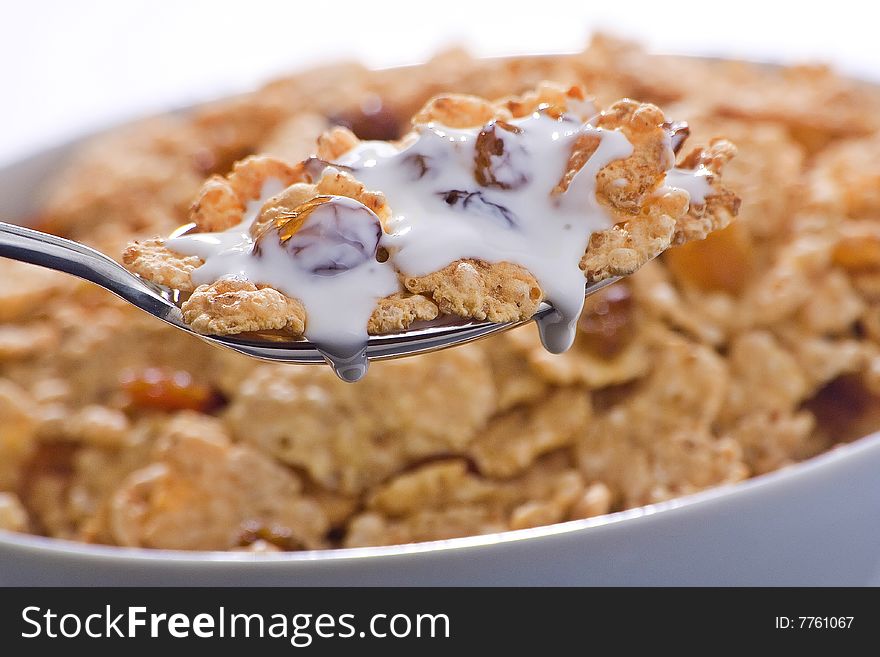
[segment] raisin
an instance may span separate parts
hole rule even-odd
[[[518,165],[518,160],[523,159],[525,152],[524,148],[509,137],[505,141],[505,136],[498,131],[511,135],[518,135],[522,133],[522,129],[502,121],[492,121],[480,131],[475,144],[475,179],[482,187],[493,187],[503,189],[517,189],[528,183],[529,177]]]
[[[130,408],[141,410],[148,409],[165,411],[192,410],[204,413],[215,411],[223,405],[224,401],[221,395],[211,387],[203,384],[197,383],[189,372],[155,367],[151,367],[140,370],[129,370],[120,375],[120,386],[127,399]]]
[[[277,238],[299,267],[311,273],[322,276],[331,276],[346,272],[376,257],[382,230],[378,217],[364,205],[353,199],[339,196],[320,195],[284,214],[266,226],[255,240],[254,255],[262,258],[264,240],[272,236]]]
[[[450,190],[442,192],[436,194],[443,199],[447,205],[465,212],[492,218],[503,222],[506,227],[515,227],[518,223],[515,215],[505,206],[488,201],[481,192],[469,192],[461,190]]]
[[[430,158],[422,154],[416,153],[405,156],[401,161],[406,168],[413,172],[415,181],[424,178],[432,168],[430,165]]]

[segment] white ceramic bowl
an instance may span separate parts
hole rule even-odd
[[[405,546],[268,554],[163,551],[96,546],[0,531],[0,585],[482,585],[699,585],[704,584],[755,585],[880,585],[880,434],[873,435],[802,463],[742,483],[620,513],[534,529]],[[58,171],[75,147],[75,143],[47,151],[0,169],[0,216],[9,221],[22,220],[41,206],[40,184]]]

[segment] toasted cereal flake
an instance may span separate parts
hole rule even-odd
[[[803,448],[808,446],[815,423],[812,415],[808,412],[782,413],[773,411],[754,413],[745,416],[731,428],[729,435],[741,445],[744,459],[753,474],[760,474],[777,469],[793,462],[797,457],[804,458],[810,454]]]
[[[260,366],[240,386],[225,416],[235,437],[291,465],[304,468],[318,483],[331,490],[353,494],[375,484],[407,464],[432,455],[459,452],[479,434],[495,407],[494,388],[481,350],[464,347],[411,359],[373,364],[380,373],[351,387],[323,369]]]
[[[319,369],[272,366],[201,344],[85,283],[49,271],[0,258],[0,491],[0,524],[54,536],[110,544],[261,551],[401,543],[482,534],[607,513],[780,468],[880,427],[876,395],[880,393],[880,246],[877,142],[880,126],[880,92],[817,67],[770,69],[749,64],[650,55],[633,44],[599,35],[583,54],[475,60],[460,50],[442,54],[422,67],[372,72],[351,63],[305,72],[240,97],[118,131],[83,148],[63,177],[47,181],[49,201],[32,225],[117,254],[131,241],[169,232],[185,221],[194,198],[202,231],[232,225],[278,161],[284,190],[265,204],[255,228],[321,193],[354,195],[386,218],[391,212],[380,190],[368,190],[343,169],[316,181],[320,160],[307,169],[289,165],[320,149],[326,159],[357,143],[352,133],[334,129],[317,148],[312,140],[332,122],[344,122],[365,138],[396,138],[409,117],[433,97],[420,119],[474,126],[535,112],[588,111],[587,90],[601,110],[620,98],[635,98],[606,111],[605,126],[628,130],[634,157],[599,176],[600,198],[619,226],[599,236],[584,258],[596,277],[628,272],[672,242],[694,239],[646,265],[626,282],[632,294],[627,322],[604,321],[590,308],[573,350],[557,357],[544,353],[532,329],[521,329],[460,349],[396,363],[382,363],[358,386],[343,385]],[[215,418],[178,410],[128,410],[123,420],[120,376],[157,367],[188,371],[229,403]],[[703,208],[690,207],[683,195],[658,192],[670,121],[687,118],[697,155],[680,152],[679,165],[717,166],[729,150],[712,139],[722,135],[739,149]],[[166,270],[170,255],[154,244],[140,275],[186,283],[198,260]],[[425,296],[379,303],[393,327],[434,312]],[[559,174],[560,187],[577,173],[592,145],[585,139]],[[728,189],[743,199],[736,222],[701,241],[696,238],[727,221],[735,205]],[[585,425],[563,423],[589,400],[594,407]],[[271,153],[273,160],[239,165],[237,176],[224,175],[251,153]],[[569,397],[581,400],[552,414],[547,408]]]
[[[252,331],[280,330],[288,334],[298,336],[303,333],[305,326],[305,310],[298,300],[292,299],[269,287],[255,285],[247,281],[233,278],[224,278],[210,285],[200,285],[181,306],[185,321],[197,332],[208,335],[226,335]]]
[[[458,260],[437,272],[420,277],[410,276],[405,278],[404,285],[411,293],[428,295],[443,313],[496,322],[508,322],[530,317],[535,313],[543,297],[543,291],[535,278],[523,267],[508,262],[490,263],[479,260]]]
[[[429,321],[435,319],[439,313],[437,305],[423,295],[397,293],[379,301],[368,323],[367,329],[369,334],[375,335],[405,331],[416,321]]]
[[[733,376],[725,406],[725,416],[740,417],[758,411],[790,411],[809,394],[809,382],[804,371],[790,351],[784,348],[772,334],[766,331],[756,330],[734,337],[730,345],[729,362]]]
[[[150,281],[183,292],[191,292],[196,288],[191,278],[192,272],[203,264],[203,260],[196,256],[184,256],[169,249],[161,237],[140,242],[131,242],[124,252],[122,258],[123,262],[129,270]]]
[[[318,137],[317,146],[317,153],[318,157],[331,162],[335,160],[358,145],[360,141],[354,133],[345,127],[340,126],[336,126]]]
[[[505,111],[483,98],[462,94],[448,94],[432,97],[413,118],[413,124],[420,125],[434,123],[453,128],[464,128],[482,126],[494,118],[509,118]]]
[[[578,435],[584,431],[591,415],[588,392],[575,388],[554,391],[538,404],[517,408],[494,418],[476,440],[471,443],[468,450],[481,473],[491,477],[509,477],[524,471],[541,455],[572,443]]]
[[[158,450],[156,462],[130,474],[111,498],[110,524],[115,539],[122,545],[176,549],[229,549],[239,545],[243,529],[250,523],[262,523],[277,527],[287,538],[286,549],[321,547],[328,524],[318,505],[301,495],[301,483],[294,473],[248,447],[231,444],[223,434],[221,426],[196,436],[189,431],[180,432],[170,431]],[[198,421],[210,424],[217,420],[206,418]],[[201,502],[206,498],[213,500],[208,506]]]

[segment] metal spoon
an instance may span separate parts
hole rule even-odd
[[[305,339],[285,340],[203,335],[195,332],[184,322],[180,308],[176,304],[177,292],[152,283],[133,274],[109,257],[80,243],[17,225],[0,222],[0,256],[64,272],[95,283],[157,318],[210,344],[221,346],[258,359],[300,364],[329,363],[339,377],[350,382],[358,381],[365,374],[368,362],[417,355],[463,344],[517,327],[536,319],[542,327],[552,326],[560,317],[549,304],[543,303],[532,318],[511,323],[470,322],[463,320],[457,323],[431,324],[411,329],[403,333],[369,337],[366,347],[355,353],[333,353]],[[618,280],[614,278],[586,285],[584,295],[588,296]]]

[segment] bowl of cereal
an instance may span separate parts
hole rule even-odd
[[[339,381],[326,368],[259,363],[174,331],[90,284],[3,259],[0,266],[0,583],[368,584],[877,583],[880,577],[877,467],[880,463],[880,352],[878,146],[880,91],[820,67],[777,68],[739,62],[649,55],[631,44],[598,37],[583,54],[482,61],[451,52],[419,67],[371,71],[351,64],[302,73],[255,92],[132,124],[16,163],[0,172],[3,217],[81,241],[121,258],[128,244],[166,235],[187,221],[202,184],[258,152],[293,163],[310,155],[316,136],[342,125],[360,140],[398,139],[428,98],[451,91],[495,99],[523,93],[546,80],[585,87],[601,108],[630,97],[688,121],[691,143],[703,146],[719,135],[736,145],[737,155],[724,168],[724,182],[741,200],[737,218],[669,250],[586,302],[571,350],[548,354],[531,326],[437,354],[375,364],[356,385]]]

